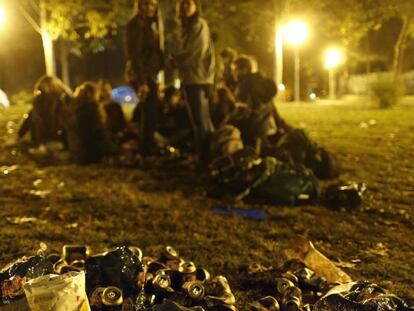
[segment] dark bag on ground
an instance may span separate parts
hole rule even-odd
[[[324,199],[326,205],[332,208],[340,208],[342,207],[350,209],[354,209],[360,207],[363,201],[363,197],[366,191],[366,186],[364,183],[346,182],[348,183],[341,182],[330,185],[326,188],[325,193]]]
[[[100,255],[89,257],[86,261],[85,265],[86,275],[86,289],[89,296],[94,288],[101,287],[115,286],[121,289],[124,297],[133,297],[137,292],[137,279],[138,273],[143,271],[143,265],[137,256],[126,246],[116,248],[115,250]]]
[[[317,198],[319,194],[319,185],[317,180],[311,171],[300,165],[294,165],[280,162],[274,158],[268,157],[263,159],[257,156],[252,148],[245,148],[231,155],[217,159],[212,163],[212,173],[214,180],[214,187],[210,193],[211,195],[221,197],[229,196],[235,199],[242,199],[250,194],[251,198],[272,204],[283,205],[294,205]]]
[[[303,165],[312,170],[317,177],[321,179],[332,179],[338,177],[341,172],[340,164],[335,156],[324,148],[311,141],[309,137],[303,129],[294,129],[281,137],[277,144],[276,152],[275,156],[281,160]]]
[[[254,198],[269,204],[286,205],[297,205],[303,203],[310,202],[318,198],[320,192],[319,183],[313,172],[302,165],[297,164],[295,165],[287,163],[278,162],[273,158],[265,158],[265,165],[266,168],[263,177],[251,191],[251,196]]]

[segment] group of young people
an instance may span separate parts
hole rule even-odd
[[[32,110],[20,129],[20,138],[30,131],[33,143],[38,145],[55,140],[61,141],[77,164],[98,162],[107,155],[116,153],[123,142],[135,138],[138,152],[144,157],[158,154],[161,141],[178,147],[185,146],[190,139],[190,144],[195,150],[202,165],[206,165],[222,152],[232,152],[217,146],[223,128],[237,130],[243,144],[256,148],[270,144],[273,137],[282,131],[289,130],[289,126],[278,115],[272,101],[277,91],[273,81],[254,71],[251,59],[245,55],[237,56],[229,48],[221,53],[224,69],[221,75],[217,76],[214,46],[208,24],[201,16],[201,5],[199,0],[179,0],[177,8],[177,31],[168,36],[170,42],[164,42],[163,28],[157,0],[136,0],[136,12],[127,25],[126,38],[127,63],[125,78],[138,95],[139,103],[134,112],[132,120],[136,126],[136,131],[130,131],[120,106],[111,100],[111,86],[107,83],[85,82],[72,93],[58,78],[45,76],[36,83]],[[159,73],[166,69],[178,70],[182,87],[178,90],[172,86],[160,91],[158,81]]]
[[[164,36],[160,36],[160,19],[157,0],[139,0],[137,4],[138,12],[127,25],[127,46],[128,62],[127,79],[133,86],[142,101],[140,119],[140,144],[144,155],[153,153],[156,148],[154,134],[161,126],[157,120],[157,101],[159,100],[156,79],[159,72],[166,68],[178,70],[181,83],[181,94],[185,99],[189,119],[194,137],[194,146],[201,164],[208,164],[214,155],[214,145],[221,128],[231,126],[239,130],[243,144],[257,147],[258,144],[267,144],[270,137],[275,135],[278,131],[290,128],[278,115],[272,101],[276,93],[276,86],[273,81],[254,71],[252,61],[246,56],[236,56],[230,48],[221,53],[224,69],[218,78],[217,73],[214,45],[209,27],[206,21],[201,15],[201,4],[199,0],[179,0],[177,8],[178,31]],[[162,37],[168,38],[167,42],[162,41]]]

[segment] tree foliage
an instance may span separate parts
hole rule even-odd
[[[103,38],[110,34],[114,34],[118,29],[128,18],[131,12],[132,4],[132,0],[90,0],[86,1],[80,0],[23,0],[21,6],[26,12],[39,26],[43,23],[46,29],[52,37],[54,39],[62,38],[73,41],[81,39],[98,38]],[[45,9],[45,20],[42,21],[41,11]]]

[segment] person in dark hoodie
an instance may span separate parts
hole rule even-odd
[[[180,71],[180,76],[187,100],[189,114],[193,129],[195,140],[195,144],[201,165],[207,165],[209,160],[209,139],[214,127],[210,117],[209,104],[210,91],[215,79],[215,61],[213,44],[209,28],[207,22],[200,16],[201,6],[199,0],[180,0],[178,8],[182,31],[180,43],[176,53],[173,53],[173,62]]]
[[[277,92],[276,86],[273,80],[266,78],[260,73],[252,73],[252,62],[248,56],[242,55],[235,59],[233,66],[234,73],[237,80],[237,86],[235,92],[236,101],[247,104],[250,111],[249,115],[242,120],[238,121],[236,125],[241,131],[244,144],[255,147],[259,144],[268,142],[268,137],[275,134],[277,129],[276,127],[279,122],[284,127],[283,121],[279,118],[272,100]],[[280,119],[279,121],[275,119]]]
[[[160,24],[158,14],[158,4],[157,0],[136,0],[136,5],[138,11],[129,22],[127,26],[126,36],[127,64],[126,79],[133,87],[139,96],[140,102],[137,108],[141,110],[140,117],[140,146],[141,154],[145,156],[156,153],[156,145],[154,139],[154,134],[157,129],[157,114],[159,103],[158,95],[157,76],[163,67],[163,55],[161,47]]]

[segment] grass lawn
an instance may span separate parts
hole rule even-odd
[[[27,108],[22,106],[0,111],[0,166],[19,165],[7,174],[1,172],[0,203],[0,262],[5,263],[20,256],[34,254],[40,242],[45,242],[52,251],[59,252],[63,244],[89,244],[96,252],[124,242],[141,247],[145,254],[154,255],[166,244],[175,246],[184,257],[208,269],[213,273],[227,276],[240,304],[272,292],[271,281],[273,277],[271,272],[255,276],[248,275],[245,268],[254,261],[265,266],[277,266],[283,262],[282,251],[296,235],[301,234],[310,238],[321,251],[336,262],[356,262],[344,269],[355,279],[366,279],[379,283],[414,304],[414,280],[413,276],[414,258],[414,108],[406,107],[383,110],[353,106],[330,106],[311,104],[284,104],[279,107],[282,115],[294,125],[304,127],[316,141],[338,155],[345,169],[342,179],[367,183],[368,190],[363,209],[356,211],[331,210],[321,206],[283,207],[264,206],[270,218],[263,222],[213,214],[212,209],[219,202],[206,198],[203,182],[193,170],[183,165],[170,165],[164,168],[138,169],[122,169],[100,166],[79,167],[72,165],[40,166],[20,153],[12,144],[18,120]],[[44,221],[31,224],[14,225],[7,218],[20,216],[36,217]]]

